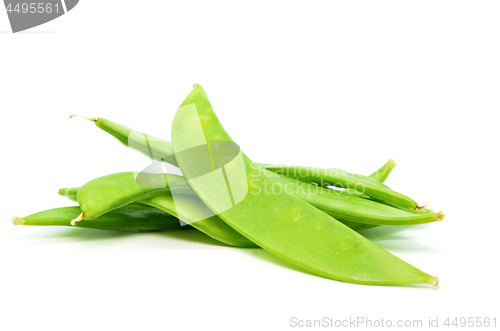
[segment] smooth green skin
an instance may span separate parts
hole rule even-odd
[[[323,169],[310,167],[294,166],[267,166],[265,169],[287,176],[297,178],[306,182],[316,183],[322,186],[330,186],[341,185],[344,187],[352,189],[376,199],[389,202],[411,210],[415,210],[418,206],[415,201],[401,194],[390,189],[384,184],[366,176],[352,174],[340,169]]]
[[[130,203],[152,205],[177,217],[177,213],[170,194],[161,192],[157,195],[161,198],[141,200],[143,198],[152,194],[150,190],[145,190],[130,180],[134,177],[132,173],[121,173],[101,177],[97,180],[91,181],[86,187],[89,193],[92,189],[100,194],[94,194],[80,195],[80,203],[84,206],[90,206],[84,215],[89,219],[89,215],[102,214],[126,203]],[[356,231],[360,231],[375,227],[379,224],[398,224],[397,220],[390,220],[384,223],[382,217],[371,218],[370,209],[365,215],[352,214],[357,218],[350,217],[349,212],[337,213],[331,213],[331,209],[335,207],[335,203],[332,204],[324,200],[330,196],[324,195],[308,200],[310,194],[315,195],[318,187],[306,183],[307,193],[300,196],[326,212],[334,216],[347,215],[346,220],[340,219],[345,224]],[[243,247],[253,247],[257,246],[235,231],[215,216],[208,219],[196,222],[193,226],[215,239],[229,245]],[[59,194],[66,196],[74,201],[78,201],[77,196],[79,188],[74,187],[60,190]],[[190,223],[200,213],[199,206],[194,202],[190,211],[194,214],[183,215]],[[283,178],[281,185],[294,185],[296,180],[278,175],[274,176]],[[339,195],[341,200],[356,203],[358,199],[342,198],[342,194],[336,191],[334,197]],[[132,184],[132,189],[123,190],[124,183]],[[355,222],[354,219],[366,219],[370,218],[367,222]],[[160,182],[165,179],[160,175],[150,175],[156,179],[160,176]],[[409,222],[398,222],[401,224],[414,224]],[[319,188],[326,192],[331,190]],[[102,187],[96,184],[105,183]],[[125,192],[126,198],[120,193]],[[103,200],[102,196],[109,196]],[[377,207],[376,203],[370,207]],[[388,163],[381,168],[387,167]],[[416,223],[421,223],[418,219]]]
[[[365,230],[378,225],[403,225],[427,223],[436,220],[437,215],[430,215],[418,216],[367,200],[351,196],[325,188],[303,182],[262,169],[282,187],[288,190],[314,206],[331,215],[340,219],[342,223],[357,231]],[[178,217],[175,205],[169,191],[156,193],[149,198],[144,199],[145,193],[143,188],[132,183],[133,190],[123,190],[123,176],[133,178],[123,173],[100,177],[99,182],[106,182],[104,186],[93,186],[94,191],[99,192],[100,196],[89,194],[86,201],[81,194],[79,200],[81,204],[104,206],[98,201],[88,201],[101,196],[109,196],[106,200],[105,209],[110,210],[114,209],[116,204],[121,204],[125,200],[129,203],[138,203],[153,206]],[[206,214],[205,205],[199,201],[199,197],[185,196],[185,203],[189,203],[191,207],[183,216],[183,221],[190,223],[196,228],[213,238],[229,245],[243,247],[254,247],[257,246],[241,235],[215,216],[195,222],[193,220],[201,219],[198,216]],[[60,189],[60,194],[75,199],[79,188]],[[127,199],[123,198],[121,192],[125,192]],[[117,192],[116,187],[122,188]],[[90,183],[96,184],[95,180]],[[153,175],[162,177],[162,175]],[[150,194],[149,190],[146,194]]]
[[[132,202],[146,198],[160,192],[169,192],[172,185],[185,186],[187,193],[191,191],[184,178],[180,176],[169,175],[170,179],[168,183],[166,177],[161,174],[152,174],[142,173],[141,175],[149,182],[151,187],[144,187],[137,184],[136,179],[133,172],[122,172],[93,179],[82,186],[77,193],[77,200],[82,210],[83,215],[83,219],[90,219],[98,217],[112,210],[131,204]]]
[[[198,137],[197,124],[183,106],[195,104],[205,139],[208,143],[216,141],[232,141],[218,120],[203,89],[199,85],[195,85],[192,91],[182,104],[174,118],[172,128],[172,144],[177,161],[191,186],[204,203],[226,223],[261,247],[281,258],[316,275],[350,283],[378,285],[427,283],[435,285],[438,279],[419,270],[394,256],[336,220],[297,197],[283,191],[278,194],[260,194],[253,185],[248,185],[249,192],[241,202],[226,210],[219,210],[214,202],[219,197],[213,196],[214,184],[205,176],[194,181],[184,170],[190,167],[184,164],[186,160],[179,156],[188,148],[198,143],[192,140]],[[262,182],[273,180],[265,174],[243,154],[243,158],[247,177]],[[228,178],[234,175],[234,168],[228,164],[224,166]]]
[[[294,194],[303,200],[335,218],[361,223],[377,225],[411,225],[428,223],[441,220],[445,216],[441,213],[433,213],[417,214],[407,211],[395,208],[370,200],[346,194],[316,185],[301,182],[298,179],[280,175],[270,171],[263,170],[265,174],[282,187],[285,187],[289,193]]]
[[[177,165],[171,146],[170,142],[152,136],[132,129],[120,124],[101,118],[96,118],[95,125],[113,136],[126,146],[132,148],[154,160],[168,163],[177,166]],[[137,142],[139,137],[143,138],[141,142],[145,140],[147,143],[147,147],[140,143],[129,144],[129,138]],[[131,132],[136,133],[131,137]]]
[[[150,207],[134,205],[130,205],[109,212],[97,218],[77,222],[75,226],[84,228],[88,228],[117,231],[171,231],[181,229],[180,221],[175,217],[163,211]],[[24,217],[16,217],[13,224],[17,225],[50,226],[72,226],[70,222],[82,212],[79,206],[73,207],[66,207],[47,210]],[[183,228],[191,228],[184,226]]]
[[[367,228],[351,223],[359,223],[377,225],[407,225],[422,224],[442,220],[443,213],[428,213],[416,214],[403,210],[390,207],[386,205],[347,194],[342,191],[337,191],[303,182],[297,179],[277,174],[263,169],[267,176],[271,177],[279,186],[279,190],[286,189],[289,193],[294,194],[314,206],[344,223],[348,222],[348,226],[356,230]],[[128,204],[142,202],[145,197],[158,195],[157,191],[150,192],[132,182],[132,189],[123,190],[123,177],[130,178],[129,173],[120,173],[100,177],[98,181],[107,183],[101,186],[92,185],[95,192],[100,194],[89,194],[85,197],[81,193],[79,200],[75,200],[78,192],[78,187],[61,189],[59,193],[86,206],[97,206],[102,209],[91,208],[86,213],[100,213],[104,210],[112,210],[117,205],[122,205],[124,200]],[[194,213],[199,207],[193,202],[192,207]],[[101,196],[108,196],[104,205]],[[277,188],[264,186],[266,191]],[[179,184],[183,177],[172,175],[179,179]],[[191,217],[187,215],[191,220],[197,218]],[[95,184],[96,180],[89,183]],[[120,186],[120,191],[115,190]],[[176,210],[174,205],[171,210]],[[166,192],[170,196],[167,187]],[[221,222],[222,227],[226,225]],[[160,174],[155,176],[164,176]],[[178,215],[174,212],[174,216]]]
[[[132,204],[137,204],[155,207],[176,217],[178,216],[168,185],[172,184],[172,178],[174,184],[186,186],[186,198],[182,195],[175,198],[182,199],[192,207],[182,214],[184,221],[207,235],[228,245],[242,247],[259,247],[237,232],[215,216],[191,223],[198,215],[203,214],[203,205],[191,189],[182,176],[169,175],[170,182],[166,183],[166,189],[147,188],[137,185],[133,172],[124,172],[100,177],[90,181],[78,190],[76,196],[84,215],[83,220],[104,215],[117,208]],[[70,198],[74,197],[75,188],[61,189],[60,191]],[[164,178],[163,174],[149,174],[153,178]]]

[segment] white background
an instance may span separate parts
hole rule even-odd
[[[72,11],[60,18],[20,34],[11,34],[6,12],[0,9],[0,91],[2,162],[0,237],[0,330],[291,330],[290,319],[357,318],[404,320],[439,318],[440,326],[447,317],[496,317],[500,326],[498,266],[498,123],[500,76],[500,4],[496,1],[357,1],[353,2],[295,1],[103,1],[82,0]],[[195,82],[204,86],[223,125],[253,161],[341,168],[355,173],[370,174],[392,156],[399,164],[386,182],[392,188],[447,214],[444,222],[408,228],[375,229],[364,233],[371,240],[424,271],[440,277],[441,288],[354,286],[304,274],[260,249],[238,249],[225,247],[196,231],[176,233],[125,234],[73,228],[13,227],[10,218],[73,204],[56,194],[60,187],[78,186],[95,177],[119,171],[141,170],[150,162],[86,121],[68,118],[71,113],[106,118],[169,140],[171,118]]]

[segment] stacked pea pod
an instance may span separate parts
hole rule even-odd
[[[172,130],[172,143],[101,118],[86,118],[130,148],[137,150],[152,160],[151,170],[164,164],[180,168],[184,176],[163,173],[137,172],[122,172],[96,178],[79,187],[61,189],[58,193],[77,202],[79,206],[59,208],[40,212],[26,217],[14,217],[14,225],[40,225],[71,226],[118,231],[164,231],[194,228],[227,245],[239,247],[260,247],[319,276],[352,283],[380,285],[426,283],[436,286],[439,280],[402,261],[357,233],[381,225],[395,226],[421,224],[442,220],[444,215],[418,205],[414,200],[392,190],[383,183],[395,166],[395,162],[390,160],[370,176],[357,175],[338,169],[325,169],[253,163],[232,140],[218,120],[204,90],[196,84],[175,115]]]

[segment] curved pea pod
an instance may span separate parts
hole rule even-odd
[[[265,169],[287,176],[297,178],[303,181],[315,183],[322,186],[332,186],[339,185],[345,188],[352,189],[360,193],[368,195],[371,198],[389,202],[408,209],[413,210],[419,207],[417,203],[411,199],[399,193],[392,190],[384,184],[369,177],[348,173],[347,171],[332,168],[328,169],[323,169],[311,167],[293,166],[270,166]]]
[[[173,216],[163,211],[154,208],[134,205],[130,205],[109,212],[99,217],[78,222],[77,227],[117,231],[171,231],[180,229],[181,227],[179,220]],[[71,220],[77,217],[82,212],[79,206],[73,207],[66,207],[47,210],[24,217],[15,217],[13,220],[15,225],[52,226],[71,226]]]
[[[389,159],[383,166],[369,176],[371,178],[379,182],[384,183],[396,165],[396,163],[393,159]],[[356,190],[349,188],[345,188],[344,192],[347,194],[351,195],[355,195],[359,197],[365,198],[369,197],[364,194],[356,191]]]
[[[394,256],[328,215],[295,196],[286,192],[263,194],[264,182],[273,183],[272,179],[264,173],[240,151],[235,152],[235,148],[220,148],[234,143],[217,118],[204,91],[199,85],[195,85],[192,91],[179,108],[174,118],[172,128],[172,144],[176,159],[188,182],[204,203],[226,223],[252,241],[273,254],[316,275],[341,281],[362,284],[382,285],[428,283],[436,286],[438,279],[410,265]],[[212,162],[212,171],[204,174],[191,173],[190,161],[204,162],[207,152]],[[222,200],[221,196],[229,197]]]
[[[83,186],[78,190],[77,199],[83,212],[78,216],[84,220],[99,216],[124,205],[137,204],[151,206],[177,217],[213,238],[231,246],[246,247],[259,247],[230,227],[216,216],[203,203],[189,186],[183,177],[169,174],[154,174],[140,173],[147,179],[140,184],[154,184],[153,187],[145,187],[137,184],[136,177],[133,172],[125,172],[105,176],[94,179]],[[175,193],[175,201],[171,195],[173,189]],[[79,222],[77,217],[72,224]],[[180,206],[181,210],[177,211]]]
[[[315,185],[302,182],[298,179],[280,175],[271,171],[263,170],[265,174],[282,187],[286,189],[288,193],[293,194],[312,205],[339,220],[376,225],[411,225],[428,223],[444,219],[444,215],[442,212],[436,213],[427,213],[417,214],[400,209],[395,208],[367,199]]]
[[[83,219],[90,219],[98,217],[114,209],[128,205],[135,201],[146,198],[158,192],[169,191],[174,187],[180,192],[188,193],[192,192],[189,186],[183,177],[174,175],[167,176],[163,174],[157,174],[126,172],[122,172],[96,178],[83,185],[77,192],[77,200],[81,208],[82,213],[72,221],[75,223]]]
[[[151,159],[162,162],[166,162],[175,166],[177,165],[171,146],[170,142],[166,141],[130,128],[112,121],[101,118],[90,118],[75,114],[74,114],[69,117],[71,118],[77,116],[95,122],[96,126],[115,137],[117,139],[124,145],[137,151],[145,155]]]

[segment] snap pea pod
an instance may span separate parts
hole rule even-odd
[[[145,173],[136,174],[132,172],[124,172],[96,178],[90,181],[81,187],[77,193],[77,200],[82,210],[81,214],[71,222],[73,224],[84,219],[91,219],[102,215],[114,209],[125,206],[135,201],[152,195],[158,192],[165,191],[169,191],[174,187],[187,193],[192,191],[184,179],[180,176],[171,175],[167,181],[167,176]]]
[[[354,222],[378,225],[411,225],[428,223],[443,220],[445,215],[441,212],[437,213],[416,214],[401,209],[397,209],[374,201],[346,194],[342,194],[327,188],[302,182],[295,178],[280,175],[271,171],[263,170],[265,174],[281,186],[287,189],[291,193],[337,219],[342,219]]]
[[[369,176],[369,177],[378,181],[382,183],[386,180],[396,165],[396,163],[393,159],[389,159],[383,166]],[[350,188],[346,188],[341,192],[345,194],[354,195],[363,198],[369,198],[369,197],[362,193],[356,191],[356,190]],[[270,165],[265,165],[268,166],[272,166]]]
[[[80,191],[76,188],[60,189],[59,193],[73,199],[77,197],[78,202],[85,206],[87,214],[96,215],[108,212],[123,204],[123,202],[152,206],[178,217],[173,197],[168,189],[157,191],[150,191],[136,184],[133,180],[133,172],[114,174],[103,176],[84,185]],[[246,247],[257,247],[256,245],[237,232],[212,213],[195,194],[176,195],[177,203],[181,199],[184,206],[182,220],[213,238],[231,246]],[[369,225],[345,221],[349,226],[359,231],[374,227]],[[171,183],[172,178],[178,177],[177,183],[182,183],[182,176],[168,175]],[[149,175],[153,177],[159,177],[158,181],[164,178],[163,174]],[[77,220],[72,223],[77,224]]]
[[[182,214],[182,220],[213,238],[231,246],[246,247],[258,247],[256,245],[230,227],[211,212],[201,201],[192,190],[183,177],[169,174],[140,174],[147,179],[142,182],[145,186],[139,185],[133,172],[124,172],[100,177],[90,181],[77,190],[76,198],[82,210],[80,216],[72,221],[72,225],[81,221],[77,218],[85,220],[104,215],[117,208],[134,203],[144,205],[152,206],[177,217],[177,213],[169,185],[174,185],[177,193],[176,198],[182,201],[184,208]],[[73,197],[75,188],[61,189],[60,192],[67,192],[68,196]],[[154,195],[155,199],[146,199]],[[147,187],[149,183],[153,187]]]
[[[395,160],[391,159],[389,159],[383,166],[369,176],[371,178],[379,182],[384,183],[385,181],[388,177],[397,164],[396,164]]]
[[[193,90],[180,106],[174,118],[172,128],[172,145],[177,162],[190,185],[205,204],[225,222],[256,244],[277,256],[316,275],[341,281],[362,284],[382,285],[427,283],[437,285],[438,279],[402,261],[328,215],[295,196],[282,191],[278,193],[262,194],[263,182],[273,180],[264,173],[240,151],[236,157],[217,149],[218,157],[230,161],[217,168],[212,164],[212,172],[202,176],[189,172],[192,168],[188,162],[196,161],[202,163],[204,159],[201,153],[191,153],[191,148],[205,147],[212,161],[214,157],[214,149],[223,142],[234,143],[218,120],[204,91],[199,85],[194,85]],[[229,194],[232,198],[228,201],[219,197]],[[231,184],[223,185],[225,178]],[[254,185],[247,183],[251,177]],[[242,198],[242,191],[246,193]]]
[[[193,227],[215,239],[221,242],[231,246],[247,248],[254,248],[259,246],[243,236],[228,225],[210,211],[197,196],[188,195],[176,196],[175,201],[171,194],[163,192],[140,201],[140,203],[154,207],[181,218],[185,222],[189,224]],[[179,205],[179,203],[185,207],[182,213],[182,217],[178,215],[176,204]]]
[[[311,167],[295,166],[266,166],[265,169],[287,176],[297,178],[303,181],[315,183],[322,186],[330,186],[341,185],[367,195],[372,198],[392,203],[411,210],[419,208],[418,204],[411,199],[399,193],[392,190],[384,184],[365,176],[348,173],[347,171],[332,168],[328,169],[323,169]]]
[[[167,213],[156,208],[134,205],[130,205],[116,209],[96,218],[81,221],[76,224],[77,227],[117,231],[169,231],[181,229],[180,221],[175,217]],[[13,221],[14,225],[53,226],[71,226],[71,220],[77,217],[82,212],[79,206],[69,207],[57,208],[40,212],[24,217],[14,217]],[[191,227],[182,227],[186,229]]]
[[[123,125],[103,118],[91,118],[73,114],[70,118],[77,116],[94,122],[99,128],[113,136],[117,139],[124,145],[138,151],[149,158],[161,162],[166,162],[174,166],[178,166],[172,151],[172,147],[170,142],[136,130],[134,130]],[[367,198],[400,209],[408,210],[418,213],[427,213],[432,211],[426,210],[419,206],[411,199],[389,189],[383,184],[381,189],[391,197],[396,200],[381,198],[379,194],[373,193],[374,188],[371,186],[376,185],[369,180],[372,179],[383,183],[392,170],[396,165],[395,160],[389,159],[386,164],[368,177],[357,175],[348,174],[356,179],[346,186],[344,190],[346,194]],[[280,171],[284,167],[261,163],[255,163],[260,167],[273,171]],[[331,180],[324,176],[317,178],[299,178],[304,181],[324,183]],[[365,184],[359,182],[364,180],[372,184],[367,188],[373,195],[369,197],[365,195]],[[325,170],[324,168],[320,170],[331,172],[337,170],[341,173],[349,174],[342,170],[334,169]],[[343,181],[335,182],[335,179],[331,185],[346,183]],[[317,173],[321,176],[321,172]]]

